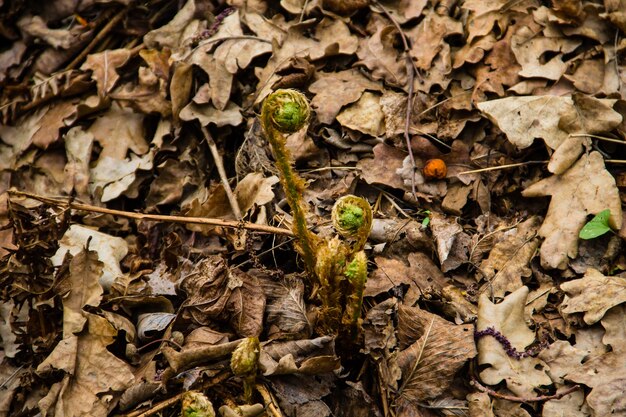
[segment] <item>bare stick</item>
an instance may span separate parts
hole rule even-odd
[[[626,145],[626,141],[610,138],[605,137],[591,134],[571,134],[568,136],[573,137],[588,137],[608,142],[615,143],[623,145]]]
[[[511,168],[528,165],[537,164],[544,164],[549,161],[528,161],[519,163],[509,164],[498,166],[488,167],[474,170],[464,171],[457,174],[457,175],[461,175],[477,173],[492,171]]]
[[[138,220],[188,224],[199,224],[211,226],[216,226],[232,228],[241,228],[254,231],[268,233],[283,235],[293,237],[294,235],[292,231],[287,229],[264,225],[260,225],[242,221],[232,221],[214,218],[189,217],[181,216],[159,215],[124,211],[111,209],[60,199],[53,198],[15,190],[9,190],[8,193],[14,196],[31,198],[53,206],[66,207],[77,210],[107,214]]]
[[[93,39],[72,62],[66,66],[66,70],[75,68],[79,64],[84,60],[87,56],[97,45],[103,38],[107,36],[112,29],[124,18],[129,8],[124,8],[117,13],[100,31]]]
[[[413,197],[417,202],[417,197],[415,179],[416,164],[410,141],[410,134],[409,134],[413,103],[415,68],[410,55],[410,49],[409,42],[405,34],[400,25],[379,1],[373,0],[372,3],[381,9],[383,14],[391,21],[398,31],[401,37],[403,45],[403,51],[405,55],[406,67],[408,78],[408,89],[405,119],[404,137],[409,155],[411,164],[413,171],[411,178],[411,184]]]
[[[559,399],[581,388],[581,385],[574,385],[574,386],[552,395],[539,396],[535,397],[519,397],[511,395],[503,394],[497,392],[491,389],[480,384],[476,379],[472,378],[470,384],[477,388],[479,391],[484,392],[493,397],[506,400],[508,401],[524,403],[535,402],[539,402],[546,401],[554,399]]]
[[[237,220],[242,220],[243,217],[236,198],[233,193],[227,178],[222,158],[210,133],[205,126],[200,126],[207,142],[215,163],[225,192],[234,215]]]

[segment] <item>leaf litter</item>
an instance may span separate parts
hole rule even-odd
[[[624,366],[626,362],[624,220],[626,25],[624,1],[484,2],[372,1],[156,0],[141,4],[125,1],[50,2],[32,7],[18,1],[0,2],[0,31],[5,40],[0,65],[0,416],[148,416],[164,410],[174,415],[194,407],[219,415],[318,416],[626,416]],[[366,247],[369,268],[360,321],[362,332],[347,350],[344,335],[322,334],[317,323],[321,307],[296,255],[288,227],[293,220],[277,178],[273,158],[256,116],[265,97],[278,88],[297,88],[308,96],[314,113],[306,130],[287,138],[298,171],[308,183],[303,195],[315,233],[327,234],[332,204],[341,196],[352,193],[367,198],[374,209],[373,228]],[[228,364],[235,349],[255,337],[260,343],[254,375],[233,373]],[[212,218],[215,226],[175,222],[161,215]],[[435,159],[443,162],[443,179],[422,175],[426,163]],[[251,231],[270,226],[283,227],[282,234]],[[147,213],[127,220],[123,213]],[[252,388],[251,405],[243,387]]]

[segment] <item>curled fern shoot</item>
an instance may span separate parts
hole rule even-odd
[[[363,249],[371,230],[372,224],[372,212],[369,203],[363,198],[352,195],[347,195],[340,198],[333,207],[332,214],[332,220],[335,230],[344,238],[355,243],[352,246],[353,252],[357,252]]]
[[[292,229],[298,241],[298,249],[303,258],[306,268],[310,275],[314,275],[316,249],[320,239],[308,229],[306,218],[307,209],[302,197],[305,187],[303,179],[295,172],[292,166],[289,152],[286,147],[286,139],[285,135],[297,132],[305,126],[310,116],[310,109],[309,104],[305,96],[296,90],[290,89],[279,89],[264,100],[261,113],[261,124],[267,139],[271,146],[276,160],[276,165],[280,173],[280,181],[285,192],[287,201],[292,211],[293,219]]]

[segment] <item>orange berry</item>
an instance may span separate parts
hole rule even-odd
[[[447,167],[444,161],[440,159],[429,159],[426,163],[422,171],[425,178],[430,180],[435,179],[442,179],[446,177],[447,173]]]

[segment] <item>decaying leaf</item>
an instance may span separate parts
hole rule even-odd
[[[37,368],[37,372],[42,375],[57,369],[64,372],[63,380],[54,384],[46,396],[38,402],[42,413],[75,417],[103,417],[107,416],[108,407],[113,399],[111,395],[102,396],[101,393],[120,392],[130,386],[134,379],[130,366],[107,350],[107,346],[113,342],[117,332],[106,319],[93,314],[87,314],[87,327],[83,332],[77,335],[68,335],[56,346],[54,350]]]
[[[548,169],[555,174],[560,174],[573,164],[582,151],[582,138],[573,138],[570,134],[599,134],[611,131],[621,123],[623,117],[611,107],[616,101],[607,99],[598,99],[577,95],[572,97],[537,96],[511,97],[479,103],[478,108],[488,116],[507,136],[508,140],[521,149],[529,147],[537,137],[542,138],[548,146],[556,151],[552,157]]]
[[[399,310],[399,339],[411,344],[398,354],[397,360],[402,372],[402,381],[398,393],[399,400],[417,403],[439,396],[453,380],[454,375],[467,361],[476,355],[476,349],[473,338],[473,325],[454,325],[436,315],[427,312],[415,307],[407,307],[401,306]]]
[[[522,277],[527,277],[531,275],[529,264],[539,245],[539,241],[536,236],[540,221],[538,217],[532,217],[516,227],[503,233],[498,238],[487,259],[482,261],[480,269],[486,280],[485,288],[493,297],[502,298],[507,293],[513,292],[522,286]]]
[[[524,357],[518,360],[509,356],[509,352],[504,349],[500,342],[490,335],[485,335],[477,341],[478,355],[478,363],[488,367],[479,373],[482,381],[490,385],[496,385],[504,381],[508,389],[520,397],[531,397],[536,395],[535,389],[553,384],[551,378],[547,375],[548,367],[545,362],[537,358],[529,357]],[[508,339],[512,347],[519,352],[524,352],[528,346],[535,342],[535,334],[527,326],[524,319],[524,308],[529,290],[524,286],[505,297],[501,303],[493,304],[486,294],[481,295],[479,301],[478,319],[476,327],[479,332],[491,327],[498,331]]]
[[[593,268],[589,268],[583,278],[567,282],[561,284],[561,288],[566,294],[561,307],[562,312],[567,315],[580,312],[584,314],[584,321],[588,324],[593,324],[600,320],[609,309],[626,301],[626,278],[615,276],[605,276]]]
[[[614,177],[605,168],[602,156],[597,152],[592,152],[587,155],[583,155],[571,168],[561,175],[555,175],[531,185],[521,193],[526,197],[552,196],[551,202],[545,219],[539,231],[539,235],[545,238],[540,250],[542,266],[549,268],[556,268],[563,269],[567,267],[568,259],[576,256],[578,252],[578,233],[584,225],[588,214],[596,214],[608,208],[612,211],[609,223],[613,228],[619,230],[622,223],[622,211],[619,196]]]
[[[61,265],[63,259],[68,252],[73,255],[80,253],[85,247],[89,240],[89,249],[97,253],[98,259],[104,264],[102,274],[99,278],[99,282],[105,290],[109,290],[115,279],[123,275],[119,265],[121,261],[128,252],[128,245],[123,239],[103,233],[78,225],[72,225],[66,232],[60,241],[60,247],[56,254],[51,258],[54,265]]]

